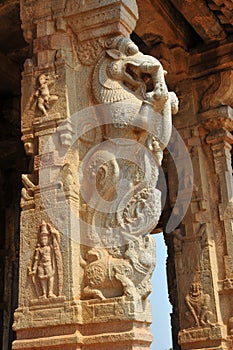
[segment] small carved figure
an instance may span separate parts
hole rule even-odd
[[[150,151],[154,152],[153,153],[158,166],[160,166],[162,162],[163,156],[163,151],[162,147],[159,142],[154,136],[150,136],[147,141],[147,145]]]
[[[36,91],[35,96],[37,99],[37,105],[38,109],[42,112],[43,116],[47,116],[48,115],[47,111],[50,107],[50,102],[54,102],[58,100],[58,96],[56,95],[51,95],[49,89],[49,85],[53,84],[56,80],[58,77],[56,74],[55,79],[53,79],[48,76],[44,74],[41,74],[38,79],[39,85],[38,89]]]
[[[38,237],[38,242],[37,246],[35,250],[34,259],[32,264],[32,268],[29,268],[29,275],[31,275],[33,283],[35,286],[39,299],[43,299],[56,297],[54,290],[54,279],[56,275],[58,282],[58,295],[61,296],[62,291],[63,277],[62,258],[59,243],[60,245],[60,235],[58,231],[53,228],[50,224],[46,224],[43,220],[39,230]],[[41,291],[38,287],[38,282],[39,280],[39,284]]]
[[[201,284],[198,282],[193,282],[190,288],[190,293],[186,296],[185,301],[188,308],[195,321],[195,326],[199,327],[208,325],[212,325],[212,324],[210,320],[212,313],[210,310],[210,298],[209,294],[204,294]]]

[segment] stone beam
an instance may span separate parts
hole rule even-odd
[[[159,43],[162,42],[169,46],[174,46],[174,44],[187,48],[195,39],[195,33],[175,8],[169,2],[165,2],[160,0],[153,1],[149,0],[138,0],[137,3],[138,3],[140,19],[135,29],[136,34],[150,47]]]
[[[180,11],[186,19],[192,26],[205,43],[221,40],[223,40],[226,36],[222,27],[218,20],[214,15],[212,11],[207,6],[205,1],[201,0],[202,1],[188,0],[170,0],[179,12]]]

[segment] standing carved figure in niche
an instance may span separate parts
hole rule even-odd
[[[37,99],[37,105],[38,109],[42,112],[43,116],[47,116],[48,115],[47,111],[50,107],[50,102],[54,102],[58,100],[58,96],[56,95],[51,95],[49,89],[49,85],[54,84],[58,76],[55,76],[55,80],[45,74],[41,74],[38,79],[39,86],[37,90],[36,91],[35,96]]]
[[[208,325],[212,325],[211,321],[210,320],[213,314],[210,310],[210,295],[208,294],[204,294],[201,284],[197,282],[195,282],[191,285],[189,294],[185,297],[186,304],[189,310],[195,321],[195,326],[199,327]]]
[[[29,273],[32,277],[32,280],[39,298],[39,299],[43,299],[57,297],[54,290],[55,290],[54,281],[56,276],[58,283],[58,294],[60,297],[62,292],[63,278],[63,274],[62,259],[60,247],[60,235],[58,231],[51,227],[52,226],[44,221],[43,220],[39,230],[38,237],[38,242],[37,246],[35,250],[32,268],[29,268]]]

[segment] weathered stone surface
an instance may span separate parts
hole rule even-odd
[[[34,157],[33,174],[23,176],[21,227],[19,306],[15,313],[14,329],[18,338],[13,344],[13,349],[63,349],[66,344],[71,349],[105,349],[115,343],[114,348],[125,349],[149,348],[151,341],[149,327],[151,315],[148,297],[151,291],[151,278],[155,265],[155,241],[148,233],[157,224],[161,211],[161,192],[155,188],[164,150],[169,141],[171,133],[171,118],[178,110],[178,100],[174,92],[169,92],[165,80],[165,72],[160,62],[154,57],[142,54],[129,37],[136,24],[137,14],[136,1],[106,1],[101,4],[70,1],[59,5],[52,1],[45,5],[23,0],[21,4],[21,17],[25,38],[33,48],[33,56],[25,61],[22,83],[22,138],[27,154]],[[102,201],[113,203],[107,211],[102,208]],[[98,143],[104,147],[96,150]],[[89,108],[86,115],[84,108]],[[61,324],[64,328],[60,334]]]
[[[0,344],[4,350],[13,339],[11,328],[19,285],[19,297],[14,326],[18,338],[12,347],[16,349],[110,349],[144,349],[150,347],[151,337],[148,329],[151,318],[148,296],[151,290],[150,278],[155,265],[154,240],[147,235],[159,219],[161,197],[155,186],[162,187],[157,169],[162,160],[163,150],[169,140],[171,109],[177,111],[177,97],[168,91],[164,78],[164,68],[168,71],[166,80],[170,89],[176,91],[180,101],[179,113],[173,120],[186,145],[181,150],[177,145],[177,134],[166,147],[174,159],[164,158],[163,165],[168,185],[167,202],[158,226],[154,231],[165,230],[171,214],[182,219],[171,233],[165,233],[168,250],[168,276],[169,294],[172,305],[173,349],[178,350],[229,349],[233,347],[232,300],[233,296],[232,197],[232,132],[233,128],[232,97],[232,0],[184,1],[112,1],[40,1],[24,0],[18,1],[3,0],[0,5],[1,34],[0,39],[1,84],[0,179],[0,223],[1,227],[0,244]],[[108,202],[117,198],[119,187],[123,181],[125,197],[116,204],[118,215],[100,213],[101,201],[94,202],[94,208],[86,202],[95,198],[93,189],[97,179],[97,192]],[[83,124],[76,124],[69,116],[97,104],[107,104],[111,118],[106,117],[106,109],[88,109],[82,120]],[[116,144],[111,139],[121,137],[135,140],[136,144],[122,145],[114,159]],[[194,176],[192,180],[183,152],[186,147],[190,155]],[[18,269],[19,229],[19,208],[21,204],[20,265]],[[107,143],[104,151],[88,152],[103,141]],[[126,150],[134,150],[130,159],[118,159]],[[85,132],[77,143],[73,141],[84,124]],[[105,230],[95,233],[91,228],[99,222]],[[78,225],[73,213],[78,213],[83,225]],[[120,230],[124,245],[117,244]],[[152,153],[153,157],[145,158],[145,149]],[[22,171],[22,193],[20,201],[20,178]],[[81,177],[77,175],[80,164],[83,164]],[[145,236],[140,237],[140,227],[144,227]],[[143,144],[145,148],[141,153],[137,143]],[[21,97],[21,136],[20,131],[20,93]],[[95,117],[100,111],[104,121]],[[80,192],[84,185],[87,197]],[[129,39],[132,29],[134,42]],[[147,128],[153,131],[152,137],[147,132]],[[153,120],[158,127],[153,130]],[[85,163],[87,153],[91,158]],[[162,202],[167,197],[162,192]],[[79,245],[83,238],[86,244]],[[158,115],[153,119],[155,109]],[[20,83],[22,70],[22,89]]]

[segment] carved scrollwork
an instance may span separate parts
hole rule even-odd
[[[204,111],[215,108],[220,106],[227,105],[231,107],[233,107],[232,100],[232,96],[231,92],[233,87],[233,74],[232,70],[227,70],[229,71],[224,71],[210,76],[207,82],[208,85],[201,98],[201,107],[202,111]]]
[[[104,40],[101,38],[93,41],[89,41],[82,43],[79,44],[77,48],[77,54],[80,61],[83,65],[91,65],[95,64],[99,57],[103,51],[105,45],[104,44]]]

